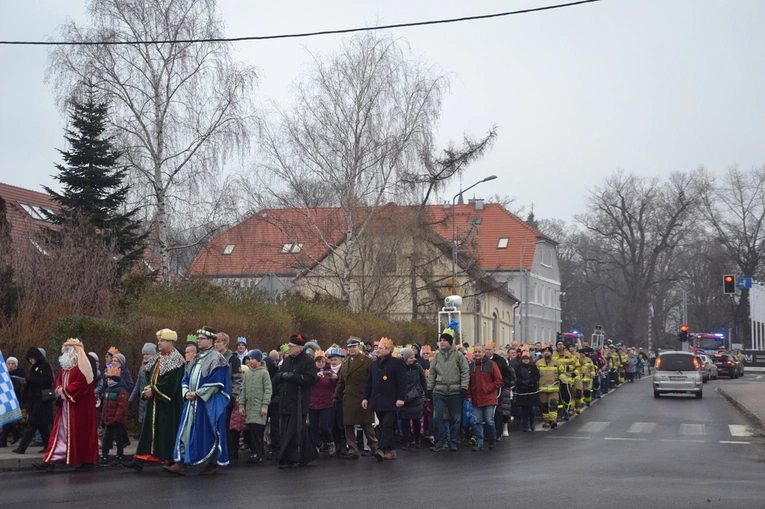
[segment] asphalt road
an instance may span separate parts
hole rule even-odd
[[[399,453],[399,460],[378,464],[373,460],[320,460],[318,466],[292,470],[278,470],[271,462],[264,466],[236,465],[213,477],[176,477],[148,466],[141,475],[123,468],[106,468],[92,473],[52,472],[19,472],[0,474],[0,507],[18,507],[31,502],[39,507],[76,508],[104,506],[153,508],[256,507],[306,509],[421,507],[468,508],[488,505],[493,507],[619,509],[723,507],[727,509],[765,507],[762,482],[765,472],[763,438],[750,436],[746,422],[713,391],[728,380],[713,381],[705,385],[704,399],[673,395],[654,400],[648,379],[619,389],[556,430],[531,433],[513,432],[509,440],[503,440],[494,451],[472,453],[466,445],[457,453],[433,453],[426,449]]]

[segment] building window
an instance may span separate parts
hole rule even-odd
[[[502,237],[498,239],[497,249],[507,249],[508,247],[509,241],[509,237]]]
[[[482,223],[482,217],[473,217],[470,222],[472,226],[473,225],[481,225]]]
[[[552,249],[548,247],[544,247],[543,249],[542,247],[542,262],[541,260],[542,265],[549,267],[552,267],[553,260],[552,255]]]
[[[227,245],[226,245],[223,251],[223,255],[231,255],[235,247],[235,244],[229,244]]]
[[[298,253],[302,250],[304,243],[292,242],[290,243],[284,243],[280,251],[280,254],[290,254],[288,253],[294,254]]]
[[[27,212],[33,219],[41,221],[50,222],[48,218],[45,213],[54,214],[53,210],[41,206],[35,205],[31,205],[26,203],[18,202],[25,212]]]

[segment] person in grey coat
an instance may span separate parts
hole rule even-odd
[[[401,350],[401,356],[404,360],[406,364],[407,384],[407,398],[403,407],[399,409],[398,416],[401,422],[402,436],[404,444],[402,450],[408,450],[413,445],[418,449],[421,444],[421,419],[423,415],[423,399],[427,386],[427,382],[424,370],[421,363],[419,362],[413,349],[405,348]],[[410,398],[414,393],[418,394],[416,398]]]
[[[145,363],[157,353],[157,349],[155,343],[144,343],[142,350],[142,354],[143,358],[140,369],[138,373],[136,381],[132,391],[128,399],[128,404],[138,401],[138,418],[139,428],[142,428],[145,413],[146,401],[142,396],[145,386]],[[138,440],[139,438],[138,434],[132,438]]]

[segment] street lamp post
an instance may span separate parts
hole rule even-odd
[[[497,175],[491,175],[473,184],[454,196],[452,202],[452,278],[451,285],[452,289],[451,294],[456,296],[456,276],[457,254],[456,222],[456,200],[463,192],[467,191],[480,184],[497,178]]]

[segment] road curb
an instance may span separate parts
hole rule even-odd
[[[729,403],[746,416],[749,421],[761,431],[765,430],[765,424],[762,419],[750,410],[743,404],[726,392],[724,388],[719,387],[714,390]]]
[[[18,457],[10,458],[0,458],[0,472],[29,470],[33,469],[32,463],[42,461],[44,454],[34,453],[36,454],[29,454],[19,455]],[[132,454],[124,454],[123,461],[128,461],[132,460],[133,456]],[[113,458],[112,454],[109,458]]]

